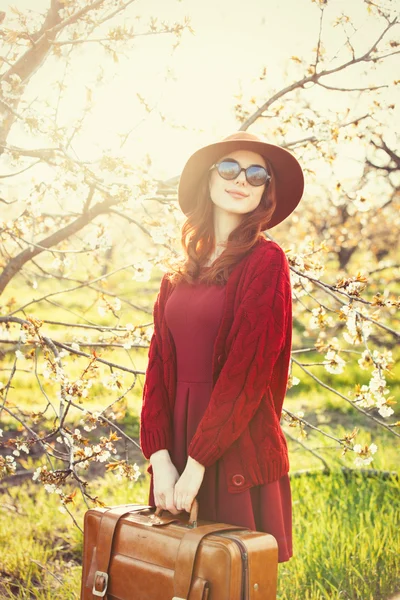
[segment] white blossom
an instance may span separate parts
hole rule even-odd
[[[373,461],[373,457],[369,454],[375,454],[377,450],[377,445],[373,443],[368,447],[363,448],[360,444],[354,444],[353,449],[358,456],[356,457],[354,462],[357,467],[368,465]]]
[[[23,442],[18,444],[18,448],[28,454],[29,454],[29,448],[27,444],[28,443]]]
[[[88,432],[92,431],[92,430],[96,429],[97,425],[98,424],[85,424],[83,427],[84,430]]]
[[[366,407],[370,407],[375,405],[375,401],[374,398],[367,385],[363,384],[360,389],[360,393],[355,395],[355,401],[353,402],[357,403],[357,406]]]
[[[357,456],[355,459],[354,464],[355,462],[355,466],[360,467],[369,465],[373,460],[373,457],[361,458],[363,457]]]
[[[111,455],[109,451],[103,450],[96,458],[97,461],[100,462],[105,462]]]
[[[345,362],[339,355],[338,353],[333,350],[329,350],[325,356],[325,359],[329,361],[329,363],[325,365],[325,369],[329,372],[334,374],[338,374],[343,373]]]
[[[15,474],[17,466],[14,457],[10,455],[6,455],[8,456],[5,456],[5,462],[6,464],[1,472],[4,474],[9,475]]]
[[[43,377],[46,379],[50,379],[50,378],[52,374],[52,370],[48,368],[44,368],[42,372]]]
[[[134,263],[135,273],[132,278],[132,280],[137,281],[150,281],[153,268],[153,263],[147,260],[141,260],[143,261],[138,261]]]
[[[44,484],[44,488],[50,493],[56,493],[56,491],[57,489],[55,484]]]
[[[370,389],[372,393],[376,393],[381,392],[382,394],[385,387],[386,389],[386,381],[384,376],[380,373],[378,369],[374,369],[369,385]],[[388,391],[385,392],[388,393]]]
[[[175,230],[175,226],[171,222],[171,224],[158,227],[153,227],[150,232],[153,240],[156,244],[165,244],[166,240],[171,239],[171,240],[175,238],[176,234]]]
[[[34,481],[37,480],[41,473],[42,469],[41,465],[40,467],[36,468],[36,469],[32,477],[33,482]]]
[[[115,447],[114,447],[112,442],[107,442],[105,445],[105,447],[109,449],[110,449],[115,455],[116,451]]]
[[[382,404],[379,408],[378,412],[382,417],[386,418],[390,416],[394,413],[394,411],[391,407],[386,404]]]
[[[105,388],[112,390],[117,390],[119,389],[117,383],[118,382],[122,383],[121,382],[121,375],[117,373],[113,373],[107,377],[103,378],[102,382]]]
[[[312,309],[312,315],[310,319],[309,326],[312,329],[321,329],[321,327],[332,326],[333,324],[333,320],[331,316],[327,316],[326,310],[321,306],[320,307]]]
[[[314,127],[314,134],[320,141],[325,140],[323,141],[328,141],[331,139],[332,133],[330,126],[326,123],[322,122],[323,123],[317,124]]]

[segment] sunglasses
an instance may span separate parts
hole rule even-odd
[[[227,158],[215,164],[208,170],[216,168],[221,177],[226,180],[232,180],[238,177],[242,171],[245,171],[245,176],[248,183],[253,186],[259,186],[263,185],[271,180],[271,177],[267,171],[263,166],[255,164],[250,166],[245,169],[234,159],[230,158]]]

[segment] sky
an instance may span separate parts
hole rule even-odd
[[[287,58],[293,55],[311,57],[317,41],[320,11],[316,3],[309,0],[248,0],[244,3],[237,0],[139,0],[131,5],[119,23],[135,24],[138,30],[145,31],[148,17],[157,16],[159,23],[164,19],[171,23],[189,16],[196,35],[184,30],[180,46],[172,53],[175,37],[166,34],[137,37],[131,49],[115,63],[92,43],[81,48],[74,59],[68,87],[59,110],[60,122],[73,125],[80,114],[86,94],[86,87],[91,86],[97,77],[99,64],[105,68],[107,83],[95,91],[96,107],[86,122],[84,133],[74,141],[74,150],[82,160],[94,160],[105,147],[116,152],[120,141],[119,134],[132,130],[123,150],[131,160],[141,160],[147,152],[152,159],[152,173],[156,178],[165,179],[178,175],[192,152],[203,145],[213,142],[238,130],[239,126],[234,116],[235,95],[242,91],[245,97],[249,97],[257,90],[277,91],[285,84],[284,69]],[[365,49],[383,27],[383,22],[367,14],[364,3],[360,0],[328,0],[327,19],[323,37],[328,56],[344,58],[343,46],[344,38],[339,28],[333,28],[329,25],[342,11],[353,17],[360,29],[351,38],[357,49]],[[36,72],[26,91],[26,100],[56,98],[55,82],[60,76],[63,61],[51,58]],[[363,75],[364,67],[350,70],[339,77],[325,82],[331,84],[364,86],[373,79],[381,84],[392,80],[395,69],[394,58],[378,66],[375,76]],[[310,99],[320,106],[345,109],[349,102],[346,94],[332,94],[320,88],[309,92]],[[21,127],[15,126],[9,142],[36,148],[39,140],[31,138]],[[339,161],[339,173],[350,175],[360,172],[361,162],[357,159],[352,162],[344,155]],[[156,105],[167,118],[164,124],[156,113],[147,114],[136,97],[137,91],[152,105]],[[3,0],[2,8],[9,16],[12,5],[23,11],[33,6],[31,0]],[[35,0],[34,6],[37,13],[46,10],[50,0]],[[263,66],[267,66],[267,81],[261,85],[257,80]],[[291,139],[297,139],[299,133],[293,130]],[[357,108],[361,114],[363,108],[361,99]],[[293,81],[297,66],[293,63]],[[333,57],[329,66],[336,65]],[[258,124],[249,131],[257,131]]]

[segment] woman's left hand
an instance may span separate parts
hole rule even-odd
[[[197,495],[202,483],[204,477],[205,467],[190,456],[188,456],[187,464],[182,474],[177,482],[176,482],[174,490],[174,504],[178,510],[184,510],[190,513],[191,508],[193,501]]]

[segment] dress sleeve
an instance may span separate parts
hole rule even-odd
[[[267,388],[270,384],[275,364],[284,348],[287,340],[287,327],[291,326],[291,294],[290,271],[286,255],[282,248],[278,247],[264,257],[254,273],[235,314],[230,334],[231,340],[227,357],[213,389],[209,403],[188,448],[188,455],[206,467],[218,460],[229,447],[243,432],[256,412]]]
[[[147,367],[145,377],[145,381],[143,389],[142,404],[140,419],[140,443],[143,454],[147,460],[155,452],[161,449],[172,450],[172,427],[167,387],[165,386],[163,355],[162,350],[163,344],[161,330],[161,326],[164,314],[166,275],[162,278],[159,292],[154,305],[153,312],[154,331],[150,342]]]

